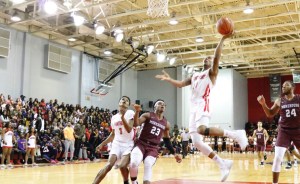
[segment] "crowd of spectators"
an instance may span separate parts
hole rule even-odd
[[[9,94],[7,97],[0,93],[0,136],[2,133],[2,128],[9,127],[13,131],[15,139],[11,155],[11,161],[15,164],[25,164],[26,147],[25,143],[29,133],[28,133],[32,128],[35,132],[37,146],[35,150],[36,162],[47,162],[56,163],[59,161],[64,161],[65,145],[65,137],[64,130],[69,123],[70,128],[74,130],[74,156],[71,161],[79,159],[87,159],[92,160],[100,155],[95,154],[95,149],[109,134],[111,130],[110,125],[110,121],[112,114],[110,110],[106,109],[100,109],[97,107],[81,107],[80,105],[66,104],[64,102],[60,102],[56,99],[47,101],[44,99],[30,98],[27,100],[25,96],[21,95],[18,99],[13,99]],[[0,147],[0,158],[2,155],[2,151]],[[69,152],[66,157],[70,157]]]

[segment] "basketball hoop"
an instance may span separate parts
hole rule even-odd
[[[168,0],[148,0],[148,6],[147,15],[153,18],[169,16],[168,7]]]
[[[108,95],[108,93],[112,87],[112,86],[107,84],[101,83],[100,84],[97,88],[94,88],[90,91],[91,93],[100,97],[100,101],[107,93]]]

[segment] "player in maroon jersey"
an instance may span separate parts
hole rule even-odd
[[[258,127],[254,132],[252,137],[255,138],[256,136],[257,141],[256,152],[257,150],[259,161],[261,162],[260,165],[264,165],[264,160],[268,159],[267,158],[265,152],[266,147],[266,143],[269,138],[269,136],[267,132],[262,126],[262,122],[259,121],[257,124]]]
[[[136,144],[134,148],[131,153],[131,160],[129,165],[130,169],[130,175],[132,184],[137,184],[138,167],[143,160],[144,162],[144,175],[143,184],[149,184],[152,176],[152,167],[155,163],[158,156],[158,148],[161,138],[163,138],[165,145],[169,150],[171,154],[175,154],[175,151],[171,143],[169,134],[170,128],[170,123],[166,119],[163,114],[166,106],[164,100],[157,100],[154,104],[154,112],[144,113],[139,118],[139,113],[141,110],[141,105],[135,105],[134,126],[139,126],[143,124],[143,127],[139,137],[136,141]],[[181,162],[181,156],[176,153],[175,158],[177,162]]]
[[[274,117],[279,111],[280,115],[278,131],[278,135],[275,148],[275,154],[273,162],[272,170],[273,174],[273,184],[277,184],[279,179],[279,175],[281,170],[281,163],[283,159],[286,149],[291,145],[292,140],[295,146],[299,149],[300,147],[300,95],[294,93],[295,84],[291,81],[285,81],[282,86],[282,96],[276,100],[271,108],[266,105],[265,98],[261,95],[257,97],[258,102],[260,103],[265,113],[269,117]]]

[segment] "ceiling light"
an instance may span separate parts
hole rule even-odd
[[[99,25],[97,25],[96,28],[95,32],[97,35],[101,34],[105,31],[105,27],[101,24]]]
[[[21,19],[17,12],[16,12],[12,15],[11,19],[12,21],[17,22],[21,20]]]
[[[70,9],[72,6],[72,1],[70,0],[64,0],[64,1],[63,5]]]
[[[123,33],[123,30],[119,28],[116,28],[113,30],[115,34],[118,34]]]
[[[12,4],[19,4],[25,2],[25,0],[12,0],[10,1],[14,3]]]
[[[77,15],[73,14],[73,17],[75,26],[79,26],[83,24],[84,22],[84,17]]]
[[[198,43],[200,43],[204,41],[204,39],[202,37],[198,37],[194,40]]]
[[[159,62],[163,62],[165,60],[166,56],[166,55],[161,53],[157,53],[157,61]]]
[[[50,0],[49,0],[45,2],[44,7],[44,11],[48,14],[54,14],[56,13],[58,8],[56,3],[54,1]]]
[[[234,64],[231,66],[235,67],[238,67],[238,64]]]
[[[112,54],[112,52],[108,50],[104,51],[105,56],[106,55],[108,55]]]
[[[175,63],[176,59],[176,57],[174,57],[169,60],[169,64],[172,65]]]
[[[147,48],[147,53],[150,54],[152,53],[154,49],[154,45],[148,45]]]
[[[74,38],[69,38],[68,41],[69,41],[73,42],[77,40]]]
[[[139,41],[132,41],[132,46],[134,49],[138,48],[139,44],[140,44]]]
[[[190,74],[194,71],[193,67],[190,67],[188,70],[189,75]]]
[[[254,10],[250,7],[247,6],[246,9],[243,10],[243,13],[248,14],[250,14],[254,12]]]
[[[115,35],[115,38],[117,42],[121,42],[123,40],[124,36],[124,34],[123,33],[119,33]]]
[[[296,70],[293,68],[291,68],[290,71],[292,71],[292,72]]]
[[[174,25],[178,24],[178,22],[175,18],[171,18],[173,19],[170,19],[169,23],[170,25]]]

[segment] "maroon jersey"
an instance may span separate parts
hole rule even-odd
[[[164,116],[162,120],[160,120],[158,119],[155,113],[151,112],[150,113],[150,119],[145,122],[143,128],[139,137],[139,139],[143,142],[151,143],[151,145],[155,146],[159,145],[162,137],[167,125],[167,121]]]
[[[264,145],[265,143],[264,129],[263,128],[260,132],[257,128],[256,132],[257,144],[258,145]]]
[[[300,127],[300,97],[297,93],[297,95],[295,95],[293,99],[289,100],[283,97],[281,97],[280,112],[280,118],[279,123],[281,128],[285,128],[289,129],[298,128]]]

